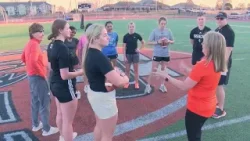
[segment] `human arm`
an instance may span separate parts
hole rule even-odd
[[[106,77],[107,81],[117,87],[122,87],[129,82],[129,81],[128,77],[124,74],[118,71],[116,70],[118,69],[113,69],[112,65],[111,64],[108,59],[103,57],[104,56],[99,56],[98,60],[101,60],[95,63],[97,63],[96,65],[97,67],[104,76]]]
[[[160,70],[156,72],[154,72],[154,74],[159,75],[168,80],[168,82],[169,82],[178,88],[182,90],[187,91],[192,88],[201,80],[204,75],[205,71],[202,67],[203,63],[198,63],[200,64],[195,65],[191,71],[189,75],[184,81],[180,80],[178,80],[174,78],[169,75],[168,74],[166,71],[162,71]]]
[[[235,36],[234,32],[230,32],[232,33],[226,35],[225,37],[226,41],[226,56],[225,54],[226,58],[226,62],[227,60],[228,62],[233,49],[235,40]]]
[[[190,42],[193,47],[194,44],[194,38],[193,33],[194,35],[194,30],[191,31],[189,37],[190,35]]]
[[[156,34],[155,36],[155,31],[152,31],[149,38],[148,45],[155,45],[163,43],[162,42],[161,38],[160,40],[156,40],[156,36],[155,38]]]
[[[145,42],[141,36],[142,35],[138,34],[138,39],[139,39],[141,43],[141,47],[138,49],[140,50],[145,47]]]
[[[126,34],[123,38],[123,48],[124,58],[124,62],[127,62],[126,51],[126,42],[127,44],[126,39]]]
[[[66,47],[61,47],[61,49],[58,55],[59,65],[61,78],[64,80],[73,79],[71,78],[76,78],[78,76],[83,75],[83,70],[81,69],[75,72],[70,72],[69,69],[70,66],[68,50]]]
[[[169,28],[169,39],[167,41],[168,44],[174,44],[174,39],[173,34]]]

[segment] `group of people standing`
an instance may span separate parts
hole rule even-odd
[[[84,76],[86,83],[84,90],[87,94],[88,100],[95,114],[96,124],[94,130],[94,139],[97,141],[111,141],[114,133],[118,117],[118,110],[116,102],[116,88],[129,88],[129,75],[131,63],[135,71],[135,89],[139,89],[138,77],[139,49],[137,43],[140,40],[143,49],[145,42],[140,34],[135,32],[135,23],[131,22],[128,25],[128,33],[123,36],[124,58],[126,65],[125,73],[115,66],[118,53],[116,48],[119,40],[117,32],[113,32],[113,24],[110,20],[103,25],[97,24],[88,24],[85,29],[85,34],[78,39],[74,38],[76,33],[76,29],[68,24],[65,20],[58,19],[53,22],[51,30],[51,35],[47,38],[52,41],[49,45],[47,51],[47,57],[44,56],[43,51],[39,45],[43,38],[44,34],[43,25],[36,23],[32,24],[29,29],[30,39],[26,46],[22,55],[22,60],[26,65],[27,72],[30,86],[31,98],[32,126],[32,131],[36,131],[43,129],[43,137],[60,132],[59,141],[71,141],[78,135],[73,130],[72,125],[80,96],[79,88],[76,85],[76,77],[80,76]],[[225,116],[224,103],[225,94],[223,86],[227,84],[231,65],[232,49],[234,42],[234,35],[233,31],[227,23],[225,12],[221,12],[215,17],[219,26],[216,32],[205,26],[205,18],[202,14],[197,17],[198,27],[191,31],[190,37],[193,48],[192,61],[193,67],[189,68],[183,64],[182,67],[189,73],[187,78],[183,81],[171,77],[167,72],[167,64],[170,60],[169,46],[175,42],[171,30],[166,28],[167,18],[161,17],[158,21],[158,27],[152,31],[149,38],[148,45],[153,46],[153,63],[152,72],[148,79],[148,84],[145,90],[146,94],[152,91],[150,84],[152,77],[157,76],[163,77],[159,88],[164,94],[167,90],[165,83],[170,83],[179,88],[188,92],[187,108],[185,122],[189,141],[201,141],[201,129],[206,120],[211,117],[219,118]],[[50,104],[50,91],[55,98],[57,110],[56,120],[57,128],[50,126],[49,122]],[[40,111],[41,122],[37,119]],[[160,67],[156,72],[154,66]],[[49,85],[47,84],[49,78]]]

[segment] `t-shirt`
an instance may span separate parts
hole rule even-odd
[[[102,49],[103,54],[106,56],[116,55],[117,53],[116,46],[117,48],[118,38],[118,34],[115,32],[110,32],[109,34],[108,32],[109,40],[109,44],[105,47]]]
[[[64,43],[65,43],[65,44],[70,50],[71,51],[75,51],[76,52],[78,41],[79,43],[79,40],[75,38],[71,38],[73,39],[70,41],[66,39]]]
[[[215,69],[213,61],[212,61],[207,64],[206,60],[201,60],[201,61],[196,63],[196,64],[193,68],[189,76],[191,79],[197,82],[197,84],[191,89],[188,92],[187,108],[191,111],[201,116],[206,117],[210,117],[214,114],[216,107],[217,100],[216,97],[216,89],[218,85],[220,79],[221,73],[219,72],[215,72]]]
[[[64,43],[69,49],[70,55],[74,57],[73,65],[77,65],[79,62],[79,61],[76,54],[77,46],[77,45],[79,41],[78,39],[74,38],[72,38],[72,41],[70,41],[66,39]]]
[[[226,42],[226,46],[229,47],[234,47],[235,38],[235,34],[233,30],[230,25],[226,24],[228,25],[226,25],[221,28],[218,28],[214,31],[221,33],[225,38]],[[228,62],[228,68],[231,68],[232,62],[232,52],[231,52]]]
[[[105,86],[105,79],[106,81],[105,75],[109,72],[113,70],[113,68],[109,60],[100,50],[92,48],[89,48],[86,57],[85,64],[84,66],[86,75],[88,79],[91,90],[95,91],[96,92],[107,92],[107,90]]]
[[[53,71],[51,78],[51,83],[61,83],[65,84],[69,82],[67,80],[63,80],[60,73],[60,69],[67,68],[69,68],[69,72],[74,72],[74,64],[72,63],[74,60],[73,56],[70,55],[68,47],[65,45],[63,41],[59,40],[55,40],[52,47],[51,52],[50,58],[51,68]],[[73,83],[74,86],[76,82],[76,81],[75,77],[74,79],[71,79]]]
[[[79,39],[79,41],[77,47],[77,54],[79,59],[79,63],[83,62],[82,61],[82,55],[83,49],[87,43],[88,42],[87,39],[86,35],[82,35]]]
[[[166,38],[169,40],[173,40],[173,36],[171,31],[169,30],[171,29],[166,28],[163,30],[162,30],[158,28],[157,28],[155,29],[154,29],[150,35],[149,40],[149,41],[153,41],[155,42],[165,37]],[[169,57],[169,47],[162,47],[161,45],[157,44],[155,46],[154,44],[153,54],[154,56],[161,57]]]
[[[54,41],[53,41],[50,43],[49,44],[47,48],[47,54],[48,62],[50,62],[51,54],[51,53],[53,46]]]
[[[206,26],[201,30],[197,27],[192,30],[190,34],[190,40],[191,38],[194,42],[193,47],[193,51],[196,52],[202,53],[202,48],[203,36],[212,29],[209,28],[209,27]]]
[[[137,41],[138,43],[138,40],[142,41],[142,38],[140,34],[136,33],[131,34],[127,33],[128,34],[124,35],[123,39],[123,43],[126,43],[126,54],[135,54],[137,53],[136,50],[138,46]]]
[[[25,63],[26,67],[27,75],[30,76],[34,75],[38,75],[44,78],[46,78],[47,70],[47,58],[46,56],[43,52],[40,46],[40,41],[39,41],[35,39],[31,39],[26,45],[21,56],[22,61]]]

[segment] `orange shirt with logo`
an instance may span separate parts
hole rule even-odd
[[[37,75],[42,76],[40,77],[46,78],[47,71],[47,67],[48,63],[47,62],[46,53],[43,53],[43,52],[40,46],[40,41],[39,41],[35,39],[31,39],[26,45],[22,54],[21,58],[24,63],[25,63],[28,76]]]
[[[217,100],[216,97],[216,89],[218,85],[220,79],[221,73],[219,72],[215,72],[214,62],[212,61],[208,63],[204,60],[198,62],[193,68],[189,76],[191,79],[197,82],[197,84],[191,89],[188,92],[187,108],[191,111],[201,116],[209,118],[210,117],[214,114],[216,107]]]

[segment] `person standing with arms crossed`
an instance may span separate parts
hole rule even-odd
[[[232,51],[234,46],[235,38],[235,34],[233,30],[227,21],[227,14],[224,12],[219,12],[216,17],[216,21],[218,25],[218,27],[215,31],[220,33],[225,37],[226,43],[226,58],[228,70],[227,72],[223,72],[221,75],[221,76],[217,89],[217,95],[218,105],[216,109],[215,113],[212,117],[217,119],[226,116],[226,111],[224,110],[225,98],[225,92],[224,85],[225,87],[228,83],[230,74],[230,70],[232,65]]]
[[[167,65],[170,60],[169,45],[174,43],[174,41],[172,33],[170,30],[171,29],[166,28],[167,20],[165,17],[161,17],[158,21],[158,28],[154,29],[150,35],[148,44],[154,46],[153,51],[153,59],[152,72],[154,68],[154,66],[156,66],[160,69],[158,70],[167,70]],[[165,80],[162,80],[161,83],[159,90],[164,93],[168,92],[167,91],[167,89],[165,85]],[[148,79],[148,83],[145,90],[146,93],[150,93],[152,89],[150,85],[151,81],[151,76],[153,75],[150,75]]]
[[[209,27],[205,26],[206,20],[205,16],[203,14],[199,14],[197,18],[197,22],[198,26],[191,31],[190,36],[190,41],[193,46],[192,59],[192,65],[194,65],[199,61],[201,60],[204,55],[202,51],[202,47],[203,37],[207,32],[211,30]]]
[[[105,27],[101,25],[93,24],[87,29],[86,34],[88,41],[88,43],[83,53],[83,62],[82,60],[84,70],[84,74],[86,75],[90,85],[88,90],[87,97],[93,111],[95,115],[96,123],[94,130],[94,141],[112,141],[118,117],[118,110],[116,100],[116,87],[122,87],[129,82],[128,77],[122,72],[118,69],[113,67],[111,63],[107,57],[101,52],[102,48],[108,45],[109,41],[109,37]]]
[[[109,58],[111,62],[114,67],[116,66],[118,54],[117,53],[117,46],[119,38],[117,33],[115,32],[113,32],[113,23],[111,21],[108,21],[105,23],[105,27],[108,33],[109,39],[109,43],[106,47],[102,48],[102,50],[103,54]]]
[[[140,40],[142,45],[141,48],[145,47],[144,46],[144,41],[141,36],[141,35],[135,32],[135,23],[131,22],[128,25],[129,33],[125,34],[123,38],[124,56],[124,60],[126,64],[126,70],[125,72],[129,79],[130,73],[130,68],[132,63],[133,65],[135,76],[135,89],[139,89],[139,69],[138,71],[139,56],[138,43],[137,45],[138,40]],[[128,88],[129,87],[129,83],[127,84],[126,84],[124,88]]]

